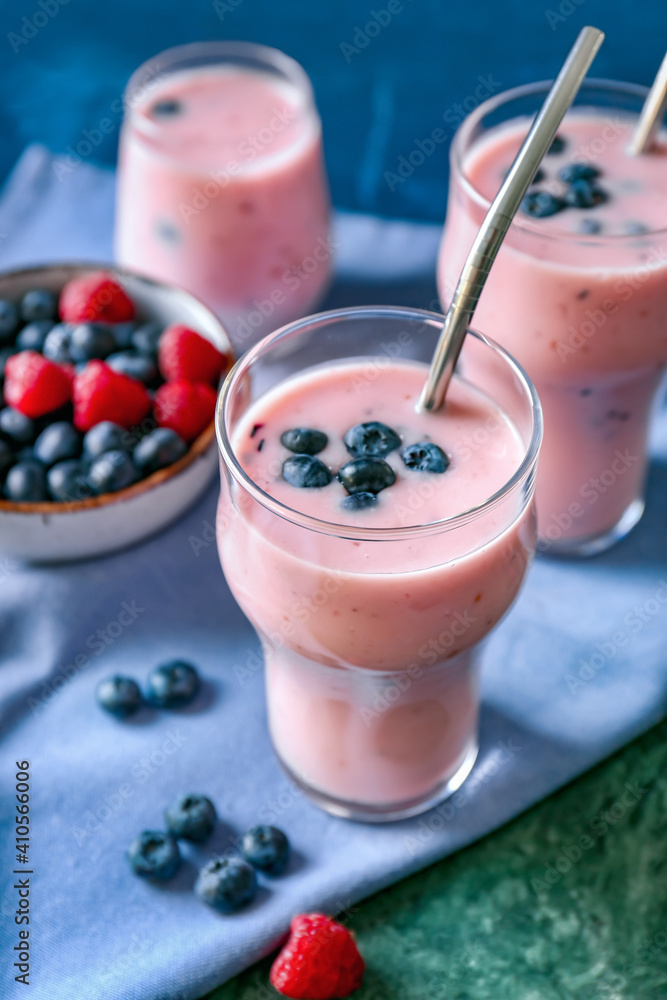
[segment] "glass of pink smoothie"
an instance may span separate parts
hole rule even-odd
[[[274,49],[248,43],[227,41],[191,44],[169,50],[144,63],[130,79],[125,96],[125,118],[120,141],[116,236],[116,255],[121,264],[158,279],[183,286],[209,306],[223,322],[239,350],[244,350],[266,333],[309,312],[323,294],[330,280],[332,254],[328,188],[323,164],[321,126],[308,76],[294,60]]]
[[[390,307],[359,307],[324,313],[287,326],[260,343],[235,366],[223,386],[216,412],[222,483],[218,520],[218,544],[223,569],[233,594],[259,634],[264,651],[269,726],[276,752],[285,771],[324,809],[344,817],[378,822],[417,814],[453,792],[471,771],[478,748],[478,672],[480,644],[514,602],[535,548],[533,485],[541,433],[541,410],[531,383],[510,356],[480,334],[469,332],[445,408],[432,415],[415,411],[443,318],[434,313]],[[466,367],[474,368],[475,380],[465,378]]]
[[[539,549],[567,555],[586,555],[602,551],[626,534],[643,514],[649,420],[667,363],[667,140],[663,133],[656,148],[641,156],[628,155],[627,146],[647,91],[640,86],[593,80],[583,85],[530,189],[535,215],[520,211],[511,226],[480,299],[475,320],[523,364],[537,388],[544,411],[545,432],[536,489]],[[549,85],[540,83],[508,91],[484,103],[463,122],[452,143],[450,197],[438,268],[439,293],[446,305],[484,214],[512,160]]]

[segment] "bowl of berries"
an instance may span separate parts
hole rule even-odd
[[[60,264],[0,274],[0,554],[31,562],[51,562],[91,557],[126,547],[161,529],[185,511],[207,487],[218,469],[213,422],[218,383],[234,361],[227,331],[207,308],[183,290],[128,272],[82,264]]]

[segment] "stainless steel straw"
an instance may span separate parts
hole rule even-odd
[[[662,62],[650,91],[647,97],[628,147],[628,152],[635,156],[641,154],[649,149],[662,123],[667,105],[667,53]]]
[[[604,33],[594,27],[584,27],[580,33],[532,126],[484,220],[466,260],[443,326],[425,385],[418,404],[419,410],[434,411],[442,406],[466,333],[488,274],[512,220],[540,163],[547,151],[565,114],[569,108],[604,38]]]

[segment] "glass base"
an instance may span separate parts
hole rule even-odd
[[[560,557],[586,557],[599,554],[607,550],[629,534],[641,518],[645,508],[645,502],[642,497],[632,502],[626,509],[621,517],[612,528],[602,533],[568,539],[564,538],[553,541],[548,539],[538,539],[537,546],[537,553],[541,555]]]
[[[278,755],[278,760],[285,773],[304,793],[307,797],[323,810],[334,816],[357,822],[374,823],[390,822],[408,819],[429,810],[451,796],[463,783],[470,773],[477,757],[479,747],[476,737],[455,773],[444,783],[439,784],[436,789],[425,796],[399,803],[391,803],[384,805],[370,805],[357,802],[350,802],[336,798],[308,785],[294,774]]]

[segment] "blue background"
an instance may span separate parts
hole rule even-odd
[[[110,111],[135,66],[164,48],[195,40],[219,38],[247,39],[279,47],[301,62],[313,81],[323,121],[327,161],[335,206],[396,217],[442,220],[445,208],[448,142],[441,145],[411,177],[391,191],[383,173],[396,170],[399,156],[410,154],[415,142],[443,124],[442,114],[473,95],[481,77],[491,76],[499,89],[554,75],[580,28],[587,23],[604,29],[608,36],[594,64],[594,74],[645,83],[652,81],[667,44],[667,3],[647,0],[640,4],[622,0],[473,0],[462,3],[442,0],[402,0],[402,10],[359,52],[343,52],[340,45],[354,43],[355,29],[372,20],[371,12],[386,9],[386,0],[196,0],[7,0],[0,5],[0,135],[0,178],[5,176],[26,143],[40,140],[56,153],[76,144],[105,117],[112,117],[116,126],[88,159],[108,164],[115,162],[120,116]],[[36,16],[40,29],[26,26]],[[22,33],[35,35],[24,43]]]

